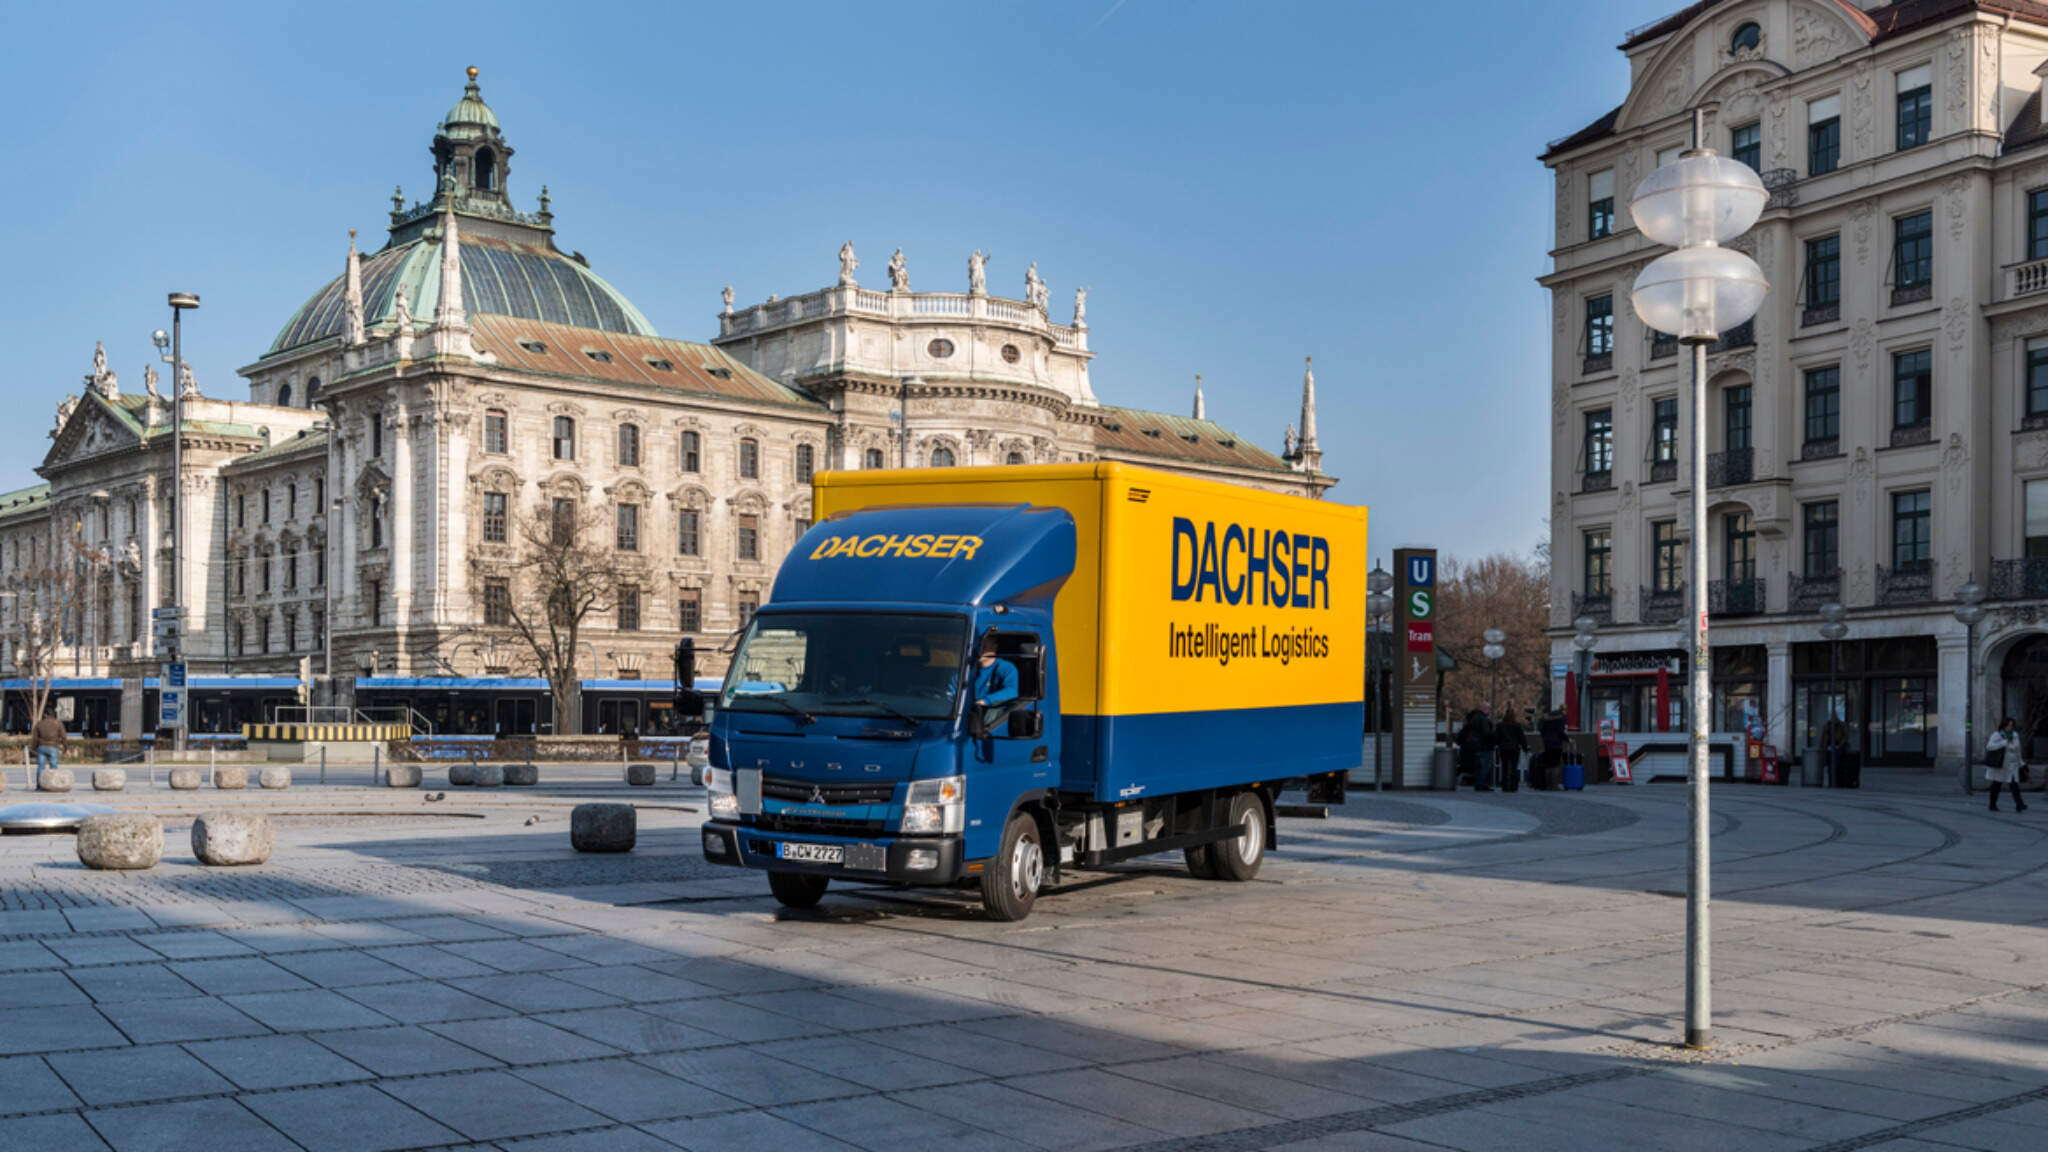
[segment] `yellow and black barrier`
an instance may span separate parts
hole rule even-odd
[[[271,742],[380,742],[411,739],[413,733],[410,725],[383,723],[257,723],[242,725],[242,734],[248,741]]]

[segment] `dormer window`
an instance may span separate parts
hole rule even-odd
[[[584,353],[590,360],[600,363],[610,363],[614,358],[609,351],[585,348]]]
[[[487,147],[477,150],[474,166],[474,186],[481,191],[492,191],[495,187],[495,156],[492,150]]]
[[[522,349],[537,355],[544,355],[548,353],[548,348],[546,344],[537,340],[529,338],[521,338],[517,342]]]
[[[1731,39],[1730,48],[1731,55],[1740,55],[1746,52],[1754,52],[1760,47],[1762,35],[1760,27],[1756,22],[1746,22],[1736,29]]]
[[[664,372],[671,372],[675,369],[672,361],[664,358],[648,358],[647,363],[656,370]]]

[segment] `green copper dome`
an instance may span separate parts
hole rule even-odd
[[[440,128],[441,133],[452,138],[468,135],[481,135],[499,131],[500,125],[495,113],[482,99],[477,81],[478,69],[472,66],[468,70],[468,82],[463,96],[444,118]]]

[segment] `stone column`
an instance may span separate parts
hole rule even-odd
[[[446,592],[443,617],[448,623],[460,625],[480,616],[470,602],[467,540],[470,528],[467,507],[470,448],[468,438],[469,412],[451,411],[442,414],[444,433],[434,481],[436,490],[446,496],[441,524],[445,548],[442,569]]]
[[[1966,712],[1966,639],[1962,625],[1952,623],[1937,633],[1937,683],[1935,709],[1939,719],[1936,770],[1960,773],[1964,748],[1964,719]],[[1980,750],[1990,733],[1983,718],[1993,711],[1984,697],[1983,648],[1982,632],[1987,630],[1980,624],[1976,707],[1977,721],[1974,727],[1975,743]]]
[[[405,404],[394,405],[389,423],[392,458],[392,485],[389,521],[390,595],[397,636],[394,652],[394,668],[403,667],[397,661],[410,620],[414,589],[413,555],[413,479],[414,459],[411,440],[412,414]]]

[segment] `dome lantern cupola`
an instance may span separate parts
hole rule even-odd
[[[512,148],[504,142],[496,115],[480,96],[477,67],[467,69],[468,80],[463,96],[440,123],[432,143],[438,186],[435,202],[437,206],[445,199],[480,201],[509,210],[511,206],[506,190]]]

